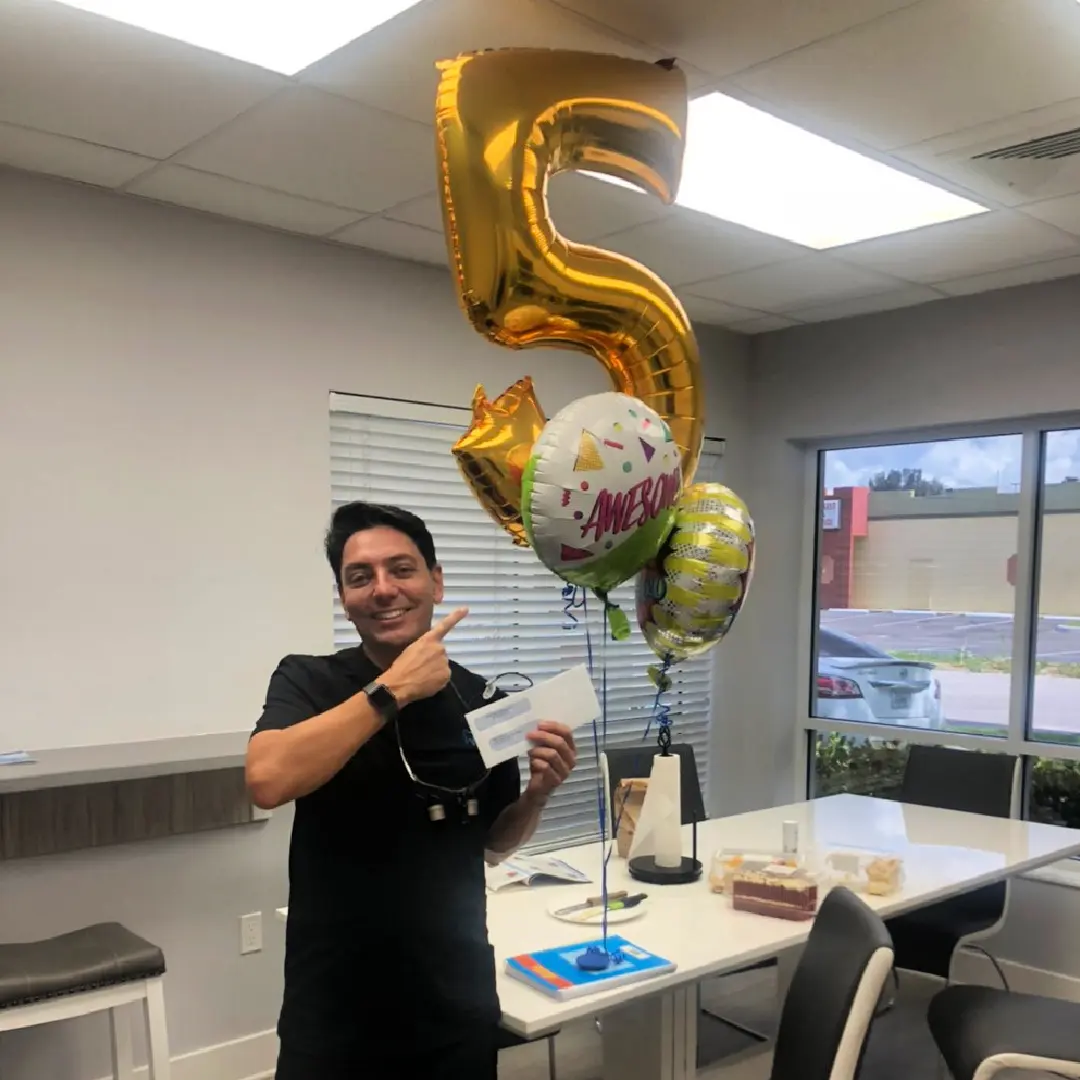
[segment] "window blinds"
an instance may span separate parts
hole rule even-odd
[[[581,610],[576,627],[563,617],[562,581],[544,567],[530,549],[517,548],[484,512],[463,480],[450,449],[468,424],[470,411],[336,394],[331,396],[330,429],[331,496],[334,507],[358,499],[399,505],[420,515],[431,530],[445,577],[446,597],[442,613],[466,604],[471,612],[446,640],[453,659],[488,678],[504,673],[521,673],[539,682],[589,658]],[[648,667],[658,661],[637,629],[634,614],[634,586],[632,580],[610,594],[629,616],[633,631],[630,641],[612,642],[602,631],[602,606],[590,595],[588,608],[594,679],[599,695],[606,666],[607,746],[640,745],[651,716],[655,692],[648,678]],[[592,730],[587,727],[578,730],[579,766],[550,801],[531,846],[549,847],[597,836],[597,763]],[[706,797],[712,667],[711,654],[672,668],[673,688],[669,695],[674,741],[693,744]],[[357,639],[335,596],[334,648],[351,647]],[[720,454],[708,452],[708,442],[696,479],[719,480]]]

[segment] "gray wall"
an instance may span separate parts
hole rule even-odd
[[[754,339],[751,384],[748,496],[759,534],[757,573],[741,627],[726,646],[725,662],[754,676],[730,681],[728,708],[747,720],[726,774],[729,805],[742,809],[788,800],[796,786],[793,727],[806,691],[795,673],[799,635],[811,618],[799,598],[808,564],[803,532],[814,507],[805,504],[806,456],[794,441],[827,437],[897,432],[978,421],[1080,411],[1080,277],[924,305],[919,307],[779,332]],[[1080,951],[1072,943],[1080,914],[1080,892],[1024,881],[1010,923],[999,946],[1012,959],[1080,975]]]
[[[0,485],[5,501],[0,543],[0,587],[5,614],[0,663],[0,747],[60,745],[247,728],[256,717],[269,672],[283,652],[331,648],[331,595],[319,545],[329,507],[327,394],[333,389],[467,405],[479,380],[495,393],[530,372],[549,415],[575,397],[609,388],[598,365],[581,355],[555,350],[510,351],[485,343],[461,316],[446,272],[0,170]],[[174,1054],[272,1029],[280,996],[281,932],[270,913],[286,901],[285,867],[290,814],[285,810],[263,827],[0,865],[0,940],[30,939],[101,919],[119,919],[164,947],[170,964],[167,995]],[[31,1031],[0,1039],[0,1074],[7,1080],[81,1080],[106,1073],[105,1024],[87,1021],[61,1032]],[[708,433],[728,438],[727,477],[740,490],[747,467],[748,341],[723,330],[701,329],[708,382]],[[264,911],[266,951],[239,957],[238,916]]]

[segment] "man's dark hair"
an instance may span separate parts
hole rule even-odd
[[[340,584],[344,549],[350,537],[356,533],[378,527],[388,527],[402,533],[414,542],[429,570],[433,570],[437,564],[434,541],[424,522],[416,515],[406,510],[393,506],[354,501],[338,507],[334,512],[325,539],[325,552],[336,581]]]

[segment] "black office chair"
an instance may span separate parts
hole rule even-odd
[[[609,749],[601,755],[601,772],[604,777],[608,811],[609,837],[615,839],[616,827],[612,811],[617,788],[624,779],[649,778],[657,751],[656,746],[646,746]],[[680,778],[681,822],[685,824],[705,821],[707,817],[701,787],[694,749],[691,744],[672,744],[669,751],[680,758]],[[701,1013],[760,1042],[767,1042],[769,1038],[767,1034],[701,1007]],[[776,959],[767,959],[719,976],[720,978],[775,966]]]
[[[535,1043],[537,1039],[526,1039],[500,1027],[497,1030],[496,1042],[498,1051],[526,1046]],[[557,1068],[555,1039],[558,1033],[557,1031],[541,1037],[546,1039],[548,1048],[548,1064],[549,1080],[557,1080]]]
[[[634,746],[636,747],[610,749],[602,753],[601,770],[606,779],[607,817],[609,824],[609,836],[614,839],[616,822],[612,811],[615,793],[620,783],[625,779],[650,777],[653,761],[658,751],[655,746]],[[685,824],[707,820],[693,745],[687,744],[672,744],[669,751],[680,758],[681,821]]]
[[[928,1023],[935,1042],[954,1080],[988,1080],[1001,1069],[1017,1069],[1080,1078],[1080,1005],[1074,1002],[971,985],[954,985],[941,990],[931,1001],[928,1011]]]
[[[853,1080],[858,1073],[875,1009],[894,958],[889,933],[880,917],[846,887],[832,888],[821,904],[783,1004],[771,1071],[770,1080]]]
[[[975,943],[997,932],[1004,920],[1008,897],[1008,882],[997,882],[888,920],[887,924],[895,948],[895,968],[916,971],[949,981],[952,961],[959,948],[971,948],[987,956],[1007,990],[1009,985],[996,959]],[[1015,756],[917,744],[910,748],[899,796],[900,802],[1004,818],[1010,817],[1019,760]]]

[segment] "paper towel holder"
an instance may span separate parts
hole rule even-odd
[[[628,863],[628,869],[631,877],[650,884],[661,885],[673,885],[693,883],[702,875],[703,865],[697,858],[697,817],[691,822],[692,838],[692,855],[682,857],[679,865],[671,867],[658,865],[653,855],[644,855],[631,858]]]

